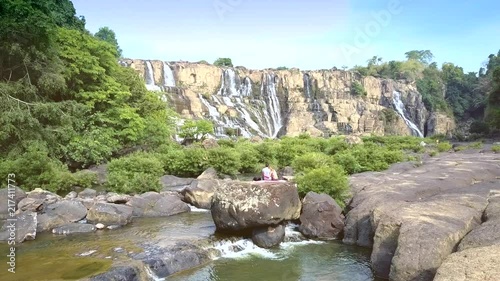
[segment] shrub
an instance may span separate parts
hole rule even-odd
[[[437,148],[439,152],[444,152],[449,151],[452,147],[452,145],[448,142],[441,142],[437,144]]]
[[[349,146],[346,142],[344,138],[345,137],[332,137],[327,141],[326,146],[324,150],[325,153],[330,155],[334,155],[349,148]]]
[[[344,202],[348,188],[348,179],[342,167],[337,165],[327,167],[323,167],[310,170],[304,174],[296,176],[296,178],[299,194],[303,196],[311,191],[318,193],[324,193],[332,196],[341,207],[345,206]]]
[[[391,164],[405,160],[404,159],[404,153],[400,150],[396,150],[386,147],[374,144],[367,143],[363,145],[354,147],[353,149],[344,151],[334,156],[336,163],[342,165],[349,174],[357,173],[367,171],[379,171],[387,169]]]
[[[163,175],[164,172],[162,163],[154,154],[139,152],[128,156],[113,160],[109,163],[108,168],[109,173],[108,178],[107,187],[112,191],[124,193],[140,193],[150,191],[159,191],[161,188],[159,177]]]
[[[308,153],[297,157],[293,160],[292,165],[293,168],[296,173],[305,172],[309,170],[332,165],[334,161],[331,157],[322,153],[312,152],[313,153]]]
[[[240,155],[234,149],[223,147],[219,147],[208,150],[208,165],[212,167],[220,174],[224,174],[232,176],[237,174],[241,166],[240,161]]]
[[[261,167],[262,163],[259,161],[259,157],[258,156],[257,151],[253,145],[239,145],[237,149],[239,153],[240,157],[240,170],[238,170],[242,173],[254,173],[259,171]]]
[[[493,152],[498,153],[500,153],[500,145],[493,145],[491,148]]]
[[[179,150],[172,150],[165,154],[158,155],[162,163],[166,173],[169,174],[181,177],[196,177],[200,175],[204,170],[208,168],[208,154],[206,150],[202,148],[196,147],[192,147]]]
[[[470,127],[469,132],[473,134],[479,134],[486,135],[490,133],[490,131],[489,124],[483,121],[475,121],[471,123]]]
[[[352,87],[351,92],[353,95],[360,96],[364,97],[367,96],[367,93],[365,89],[362,84],[356,81],[352,83]]]
[[[481,149],[483,145],[482,142],[475,142],[470,144],[469,143],[468,147],[474,149]]]

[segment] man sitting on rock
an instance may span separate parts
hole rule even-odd
[[[262,180],[271,180],[271,168],[270,170],[269,165],[267,162],[265,166],[262,170]]]

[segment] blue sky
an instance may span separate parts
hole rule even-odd
[[[384,61],[404,59],[404,52],[411,50],[431,50],[437,63],[451,62],[463,67],[465,71],[477,71],[491,53],[497,53],[500,48],[500,0],[473,1],[427,0],[292,0],[284,1],[254,0],[73,0],[78,15],[85,16],[88,30],[94,33],[101,27],[107,26],[114,30],[125,57],[141,59],[157,59],[171,61],[183,60],[192,61],[205,60],[212,63],[217,57],[230,57],[235,65],[240,65],[253,69],[283,66],[296,67],[307,70],[359,65],[366,65],[366,61],[374,55],[382,57]]]

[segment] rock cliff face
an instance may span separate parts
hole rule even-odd
[[[231,135],[273,137],[284,135],[295,136],[305,132],[315,136],[327,136],[335,134],[378,134],[417,135],[450,134],[455,126],[453,120],[443,115],[429,112],[425,109],[421,96],[413,84],[399,81],[380,79],[372,77],[362,77],[352,72],[336,70],[301,71],[297,69],[281,70],[249,70],[242,67],[230,68],[222,68],[201,63],[150,61],[125,59],[120,62],[138,71],[143,76],[148,89],[163,92],[163,98],[174,105],[183,118],[210,118],[216,125],[216,136]],[[359,83],[367,93],[365,94],[354,91],[352,86]]]

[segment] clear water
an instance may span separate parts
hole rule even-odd
[[[13,274],[7,272],[6,255],[0,255],[0,281],[26,280],[32,281],[43,280],[76,280],[88,277],[108,270],[115,261],[125,261],[130,260],[126,253],[143,251],[142,244],[146,243],[161,246],[172,245],[179,241],[188,241],[205,240],[214,236],[215,228],[210,213],[194,208],[192,212],[164,218],[141,218],[120,229],[99,231],[95,233],[64,236],[59,236],[48,233],[38,234],[36,240],[23,243],[17,247],[17,273]],[[234,239],[230,241],[218,236],[219,242],[213,246],[221,251],[222,257],[203,266],[168,277],[166,280],[220,280],[344,280],[363,281],[374,280],[369,263],[370,250],[353,246],[344,245],[337,241],[328,242],[304,241],[297,239],[299,233],[287,227],[287,242],[278,248],[271,250],[260,249],[248,240]],[[7,253],[8,245],[0,243],[0,253]],[[234,251],[235,247],[240,249]]]

